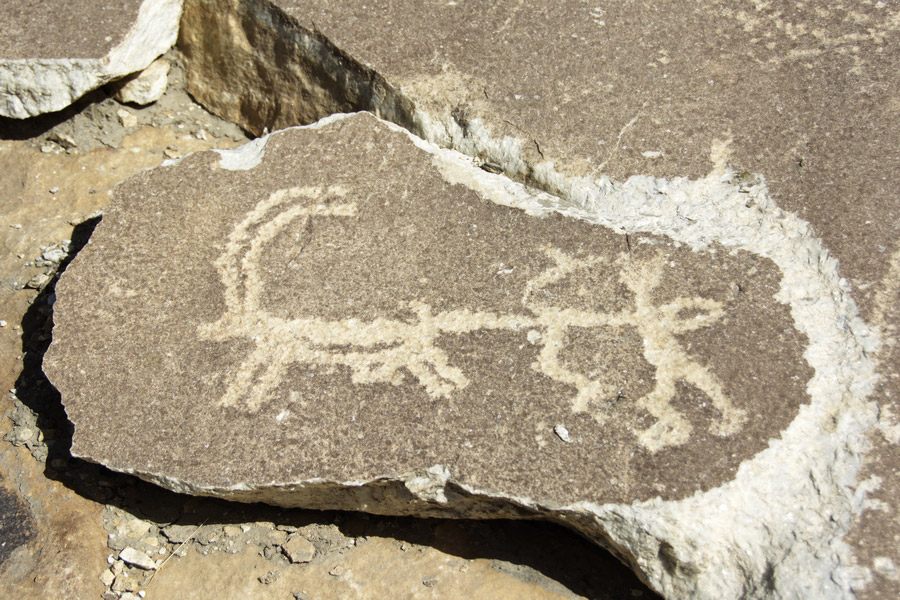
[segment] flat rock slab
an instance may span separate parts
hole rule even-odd
[[[739,542],[762,552],[757,530],[787,528],[789,508],[816,513],[823,506],[806,498],[778,497],[794,484],[786,473],[818,460],[818,445],[831,437],[803,438],[800,452],[788,442],[771,446],[792,427],[803,437],[839,397],[809,395],[819,385],[804,353],[826,353],[839,365],[842,341],[814,330],[829,303],[808,306],[814,248],[792,248],[799,271],[755,250],[758,242],[798,226],[789,217],[773,229],[758,207],[767,203],[765,186],[720,175],[702,181],[635,179],[609,191],[607,213],[560,204],[559,200],[487,172],[459,153],[440,150],[370,115],[336,116],[312,127],[291,129],[262,138],[234,152],[204,152],[135,176],[117,188],[116,197],[90,241],[67,270],[56,291],[54,342],[44,359],[74,427],[73,454],[181,491],[290,506],[345,508],[387,514],[547,517],[569,524],[616,551],[658,587],[683,593],[742,585],[738,562],[721,561]],[[609,219],[616,213],[629,229],[657,233],[681,210],[688,233],[670,227],[668,236],[621,232]],[[806,566],[829,573],[829,561]]]
[[[0,116],[20,118],[61,110],[86,93],[110,81],[144,69],[157,57],[171,48],[177,37],[183,0],[115,0],[100,2],[89,0],[66,2],[64,6],[51,0],[9,0],[0,4],[0,20],[4,29],[0,42]]]
[[[335,111],[370,110],[436,144],[479,157],[511,177],[549,191],[591,212],[606,214],[611,226],[631,233],[655,228],[690,244],[706,237],[687,223],[714,225],[715,219],[677,207],[655,222],[639,204],[630,213],[609,207],[609,189],[624,190],[633,176],[705,178],[710,172],[760,173],[766,178],[770,202],[759,205],[766,223],[755,240],[741,228],[752,227],[737,204],[715,218],[729,224],[710,237],[771,258],[798,293],[782,292],[797,325],[811,340],[804,357],[815,372],[807,387],[818,425],[781,437],[784,466],[777,494],[798,504],[825,502],[800,519],[787,501],[764,520],[798,519],[753,535],[767,550],[754,557],[722,556],[722,562],[738,562],[752,584],[708,592],[711,596],[765,593],[811,597],[857,594],[871,598],[900,596],[900,526],[895,508],[900,482],[900,337],[900,217],[895,196],[900,184],[899,70],[900,12],[893,3],[768,3],[751,0],[681,3],[500,0],[474,10],[465,2],[278,0],[186,0],[181,44],[188,66],[187,83],[200,102],[257,132],[313,121]],[[740,490],[760,471],[739,471]],[[825,553],[833,567],[810,569]],[[808,534],[808,549],[798,553],[798,540]]]

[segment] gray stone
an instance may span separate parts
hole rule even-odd
[[[171,66],[168,60],[159,57],[145,69],[122,85],[116,93],[116,100],[125,103],[131,103],[141,105],[147,105],[157,101],[166,91],[168,83],[168,74]],[[122,118],[123,125],[128,118]]]
[[[307,539],[301,535],[292,535],[288,541],[282,545],[283,550],[285,554],[292,563],[308,563],[314,558],[316,550],[315,546]]]
[[[22,119],[43,113],[61,110],[86,93],[106,83],[146,68],[152,61],[172,47],[176,40],[183,0],[124,0],[101,3],[83,0],[66,4],[65,10],[60,10],[59,3],[46,0],[8,0],[0,4],[0,21],[4,27],[4,34],[0,42],[0,116]]]
[[[39,273],[34,276],[25,283],[24,286],[25,288],[32,289],[41,290],[51,281],[52,277],[50,274],[44,273]]]
[[[866,364],[838,316],[851,314],[832,263],[823,265],[824,250],[803,221],[776,208],[764,184],[720,171],[700,180],[639,178],[607,185],[593,203],[578,206],[483,170],[470,157],[436,147],[372,116],[358,114],[270,135],[232,152],[194,154],[123,183],[88,245],[71,264],[57,287],[54,340],[43,365],[75,426],[73,454],[184,492],[275,504],[430,516],[541,517],[562,522],[605,545],[671,596],[731,594],[783,536],[801,535],[799,546],[824,542],[795,523],[843,508],[830,498],[775,493],[793,485],[790,474],[814,467],[833,436],[816,428],[821,416],[854,409],[812,370],[809,361],[847,366],[839,386],[855,384]],[[808,576],[836,568],[825,555],[804,558]],[[127,428],[132,442],[123,448],[114,433]],[[564,422],[568,444],[553,429]]]
[[[129,592],[138,588],[139,584],[136,578],[130,577],[128,572],[123,572],[117,575],[111,587],[112,591],[121,593],[124,592]]]
[[[281,576],[280,572],[276,570],[269,571],[263,576],[258,577],[259,582],[265,585],[269,585],[273,583],[278,580]]]
[[[119,558],[126,563],[133,566],[146,570],[152,570],[156,569],[156,562],[146,553],[131,547],[127,547],[119,553]]]
[[[160,532],[171,542],[180,544],[187,541],[197,530],[197,526],[173,525],[165,526]]]
[[[809,290],[811,304],[838,298],[837,310],[819,314],[823,329],[809,329],[812,346],[833,334],[846,337],[844,359],[810,349],[805,356],[817,374],[808,381],[812,400],[804,416],[722,492],[732,499],[751,489],[771,511],[753,509],[755,527],[734,536],[769,550],[747,557],[721,553],[697,538],[676,545],[706,565],[727,565],[719,576],[672,574],[662,565],[646,576],[669,595],[729,596],[770,589],[781,595],[898,597],[900,582],[884,565],[900,561],[900,524],[887,509],[900,492],[900,342],[900,222],[895,195],[900,186],[900,123],[897,96],[900,11],[887,1],[856,6],[717,1],[692,4],[635,2],[595,3],[501,0],[474,12],[464,3],[297,1],[187,0],[182,40],[191,91],[206,105],[258,132],[312,121],[337,111],[370,110],[434,143],[478,158],[483,167],[548,191],[577,206],[594,206],[633,175],[703,178],[733,169],[739,190],[763,174],[769,194],[762,213],[785,216],[799,227],[769,247],[814,246],[820,281],[830,280],[831,292]],[[794,277],[784,260],[774,259],[788,280]],[[679,587],[682,579],[693,581],[697,589]],[[631,536],[615,544],[643,544]],[[683,505],[667,504],[665,510],[682,511]]]

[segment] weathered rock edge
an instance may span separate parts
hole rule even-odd
[[[365,109],[400,123],[427,141],[499,164],[508,176],[552,193],[535,192],[462,164],[420,138],[412,140],[432,153],[448,179],[463,183],[502,204],[545,210],[544,206],[628,233],[655,232],[699,249],[712,242],[747,250],[773,260],[784,273],[779,300],[789,304],[797,328],[810,338],[806,359],[816,372],[806,387],[812,399],[778,441],[741,466],[733,482],[681,501],[652,500],[628,505],[541,506],[529,499],[511,498],[460,488],[442,466],[392,479],[363,482],[275,482],[264,488],[198,489],[155,473],[135,473],[171,489],[238,500],[419,515],[490,516],[534,516],[564,522],[611,548],[652,586],[669,597],[849,597],[871,577],[868,570],[855,566],[850,548],[842,539],[865,497],[856,491],[860,458],[867,446],[865,434],[877,421],[877,408],[866,400],[876,379],[872,352],[879,346],[877,335],[863,323],[833,260],[805,221],[780,210],[769,197],[763,180],[741,195],[723,165],[708,177],[697,181],[633,177],[621,185],[606,179],[565,177],[549,163],[530,164],[522,155],[523,140],[507,137],[498,140],[478,118],[459,123],[449,110],[429,113],[418,108],[395,87],[339,51],[319,33],[306,31],[264,0],[187,0],[188,6],[207,5],[269,15],[268,19],[246,20],[240,25],[265,30],[269,20],[291,34],[284,44],[309,45],[313,62],[319,61],[335,84],[312,84],[329,93],[297,98],[270,94],[275,111],[255,109],[249,115],[279,114],[281,104],[341,98],[341,85],[375,80],[342,109]],[[265,138],[223,158],[223,167],[247,168],[264,153]],[[255,125],[239,113],[237,119],[252,131],[265,132],[268,124]],[[313,111],[314,117],[334,112],[341,104],[327,103]],[[202,32],[219,36],[219,57],[229,55],[220,42],[238,39],[220,35],[211,28]],[[264,56],[254,59],[272,74],[275,63]],[[199,30],[183,25],[182,42]],[[226,48],[237,56],[249,47]],[[192,90],[201,102],[209,102],[202,93]],[[200,68],[192,72],[202,81],[204,73]],[[259,91],[273,91],[267,83]]]
[[[0,116],[22,119],[63,109],[86,93],[112,81],[144,69],[155,59],[170,49],[176,42],[182,10],[182,0],[144,0],[135,21],[122,41],[105,56],[100,58],[0,59]]]
[[[432,155],[434,163],[448,181],[464,185],[498,204],[520,208],[533,215],[553,211],[625,232],[662,234],[698,250],[713,242],[755,253],[776,262],[783,274],[777,299],[790,307],[795,326],[811,340],[804,357],[816,371],[806,387],[811,399],[779,439],[740,467],[734,479],[723,486],[679,501],[650,500],[631,504],[597,504],[585,501],[561,506],[461,486],[444,466],[437,464],[424,471],[366,481],[275,481],[263,486],[202,487],[158,473],[132,472],[137,476],[179,492],[288,506],[358,510],[382,514],[484,518],[541,518],[565,524],[611,550],[658,591],[671,598],[802,597],[848,598],[871,577],[866,569],[854,565],[851,549],[842,539],[864,498],[855,491],[861,454],[866,448],[865,432],[877,423],[877,409],[866,399],[877,378],[869,354],[878,347],[877,336],[860,320],[835,263],[805,222],[775,206],[761,177],[755,185],[738,184],[733,174],[722,168],[699,180],[633,177],[622,183],[556,177],[570,190],[568,201],[480,170],[469,156],[433,144],[406,132],[414,144]],[[264,157],[268,135],[233,151],[220,151],[222,168],[253,169]],[[336,114],[310,127],[319,127],[346,116]]]
[[[872,578],[869,570],[855,565],[851,549],[843,540],[853,516],[861,512],[866,488],[858,480],[859,464],[868,445],[866,434],[877,422],[877,406],[867,400],[877,379],[873,354],[880,344],[876,330],[864,323],[834,260],[806,222],[781,210],[769,196],[762,176],[751,191],[752,201],[739,197],[723,162],[707,178],[695,181],[632,177],[622,185],[603,178],[565,176],[551,162],[530,162],[523,151],[527,140],[493,136],[488,125],[476,117],[460,122],[449,106],[424,110],[370,68],[335,50],[327,65],[344,70],[328,77],[347,83],[348,89],[366,89],[358,83],[378,78],[378,94],[351,94],[340,98],[356,110],[367,110],[400,124],[417,136],[414,140],[439,156],[443,151],[429,145],[453,149],[500,166],[506,176],[548,193],[536,193],[504,180],[503,192],[488,193],[484,174],[458,168],[458,161],[440,161],[449,180],[468,185],[504,204],[522,206],[539,200],[565,213],[627,233],[658,233],[699,249],[713,242],[754,252],[775,262],[784,274],[778,299],[790,305],[796,328],[810,337],[805,357],[816,373],[806,387],[812,399],[778,441],[774,439],[768,449],[742,465],[733,482],[679,502],[653,500],[632,505],[580,506],[577,510],[608,538],[650,585],[668,597],[716,598],[735,597],[851,597]],[[188,18],[188,6],[214,6],[219,10],[268,16],[242,22],[252,32],[275,20],[290,32],[283,43],[316,48],[315,56],[327,55],[334,46],[321,33],[307,30],[264,0],[187,0],[180,45],[204,44],[237,61],[248,60],[245,47],[220,45],[229,38],[207,30],[199,32]],[[254,115],[282,115],[284,106],[303,102],[311,97],[268,95],[268,107]],[[273,78],[279,77],[274,55],[254,51],[252,62]],[[290,123],[255,121],[237,110],[231,116],[258,132]],[[191,92],[203,103],[225,79],[210,78]],[[523,499],[507,499],[551,518],[573,507],[538,507]],[[265,99],[269,84],[244,92]],[[337,104],[318,105],[319,114],[336,110]],[[207,74],[197,69],[193,81],[201,81]],[[233,490],[231,494],[252,496],[253,492]],[[258,80],[242,82],[250,89]]]

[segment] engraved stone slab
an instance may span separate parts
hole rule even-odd
[[[232,152],[194,154],[124,182],[87,247],[74,260],[57,287],[54,339],[44,364],[75,427],[72,453],[179,491],[296,506],[357,509],[376,513],[471,516],[542,516],[567,522],[642,569],[641,550],[619,546],[614,533],[635,520],[605,507],[686,499],[731,481],[740,465],[767,447],[810,400],[805,389],[813,373],[803,356],[808,344],[783,300],[781,271],[769,258],[715,242],[698,249],[663,236],[623,234],[593,221],[590,215],[485,171],[457,152],[439,150],[366,113],[275,133]],[[656,183],[641,182],[688,205],[691,195],[728,194],[745,203],[756,197],[725,181]]]
[[[616,542],[641,555],[640,567],[656,588],[673,597],[900,597],[900,521],[895,503],[900,483],[900,244],[897,191],[900,187],[900,69],[900,8],[894,3],[800,3],[717,0],[698,3],[499,0],[472,9],[472,3],[449,1],[187,0],[180,44],[186,56],[189,89],[208,107],[258,132],[312,121],[336,111],[369,110],[435,143],[481,158],[510,177],[552,192],[623,232],[654,231],[690,244],[716,239],[772,259],[784,273],[780,295],[810,342],[804,357],[816,373],[807,381],[810,406],[755,459],[744,464],[731,484],[689,502],[654,506],[652,516],[669,512],[682,528],[655,529],[640,517]],[[750,202],[680,202],[649,184],[643,202],[615,204],[647,176],[704,178],[729,171],[766,177],[767,197]],[[703,529],[684,527],[685,511],[717,516],[741,544],[718,547]],[[692,569],[671,569],[655,540],[663,538]],[[769,417],[761,410],[749,422]]]
[[[183,0],[126,0],[66,2],[64,6],[53,0],[6,0],[0,4],[0,21],[3,25],[3,33],[0,37],[0,117],[25,118],[48,112],[61,110],[86,93],[106,83],[143,69],[176,42]]]

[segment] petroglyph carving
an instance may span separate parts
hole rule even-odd
[[[588,412],[600,423],[606,418],[609,402],[618,392],[611,384],[570,369],[560,357],[569,328],[636,328],[642,337],[644,358],[656,368],[654,389],[636,402],[657,420],[650,428],[635,432],[641,443],[651,451],[686,442],[692,427],[671,404],[678,380],[689,383],[706,394],[722,415],[714,434],[733,435],[745,420],[745,413],[733,406],[713,373],[690,358],[674,336],[705,327],[723,317],[722,303],[706,298],[679,298],[657,307],[651,294],[659,284],[665,263],[662,257],[640,264],[625,255],[615,259],[591,256],[575,258],[552,246],[543,250],[553,264],[527,282],[520,302],[527,312],[501,314],[463,309],[433,313],[430,305],[415,299],[407,305],[416,317],[408,321],[377,318],[367,322],[352,318],[335,322],[310,316],[285,320],[263,310],[259,299],[264,287],[258,264],[265,247],[287,226],[300,218],[302,232],[309,219],[317,217],[355,217],[357,204],[345,201],[346,189],[335,187],[298,187],[277,191],[261,202],[231,232],[224,251],[215,264],[225,289],[226,311],[218,321],[201,325],[198,332],[203,338],[222,341],[238,338],[253,340],[256,347],[228,379],[220,405],[258,410],[280,384],[289,365],[349,366],[354,384],[385,383],[400,385],[411,374],[432,399],[446,398],[471,382],[435,342],[442,334],[458,334],[487,329],[521,331],[530,342],[542,345],[536,362],[531,366],[539,373],[573,387],[572,412]],[[634,295],[633,309],[608,313],[558,306],[541,299],[543,290],[587,270],[615,268],[622,283]]]

